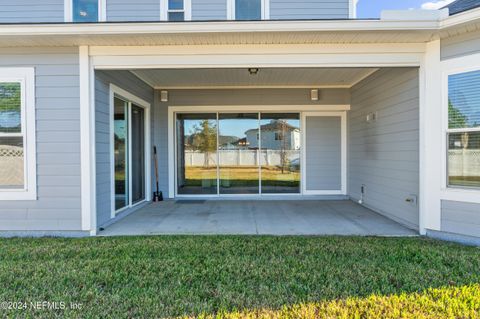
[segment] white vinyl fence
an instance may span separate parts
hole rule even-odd
[[[24,171],[23,148],[14,146],[0,145],[0,185],[5,186],[9,186],[16,187],[23,186]]]
[[[448,155],[449,171],[449,176],[467,176],[480,177],[480,149],[475,150],[450,150]]]
[[[256,150],[219,150],[219,157],[221,165],[228,166],[258,166],[261,160],[261,165],[274,166],[281,166],[281,161],[282,151],[274,150],[264,150],[260,151]],[[208,155],[208,163],[213,166],[217,161],[217,153],[205,153],[193,151],[185,151],[185,166],[203,166],[207,163],[206,158]],[[296,150],[289,150],[284,152],[287,160],[292,164],[299,165],[300,151]]]

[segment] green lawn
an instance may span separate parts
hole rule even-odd
[[[9,239],[0,241],[0,301],[52,302],[81,303],[82,310],[0,310],[0,317],[80,317],[127,318],[193,316],[197,315],[235,318],[254,317],[275,318],[399,318],[480,318],[480,249],[416,238],[296,237],[152,237],[65,239]]]

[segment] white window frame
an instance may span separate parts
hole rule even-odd
[[[184,21],[191,21],[192,19],[192,13],[191,0],[183,0],[184,2],[184,9],[182,10],[170,10],[169,7],[169,1],[167,0],[160,0],[160,20],[163,21],[169,21],[168,18],[168,14],[171,12],[183,12],[184,14]]]
[[[270,18],[270,0],[261,0],[261,20],[269,20]],[[227,0],[227,20],[236,20],[235,3],[236,0]]]
[[[110,124],[109,128],[110,132],[110,174],[111,208],[111,219],[115,218],[120,213],[140,205],[146,202],[151,201],[152,197],[151,187],[152,183],[151,165],[152,161],[151,148],[151,104],[144,100],[113,84],[110,84],[110,104],[109,108],[110,112]],[[128,169],[129,195],[128,205],[118,210],[115,209],[115,147],[113,142],[114,140],[114,105],[115,97],[116,97],[128,103],[128,110],[130,114],[132,103],[144,109],[145,114],[144,123],[144,151],[145,161],[144,165],[145,169],[145,199],[136,203],[132,203],[132,170]],[[131,141],[131,119],[129,115],[128,121],[129,133],[129,141]],[[128,149],[129,164],[132,162],[132,151],[130,146]]]
[[[448,110],[449,88],[449,76],[476,71],[480,71],[480,53],[447,60],[442,62],[442,136],[442,146],[442,199],[459,201],[480,202],[480,188],[464,186],[450,186],[448,182],[448,134],[462,132],[480,132],[480,128],[453,129],[449,129],[449,114]]]
[[[36,134],[35,111],[35,72],[34,68],[0,68],[0,82],[19,82],[21,85],[21,133],[17,136],[23,136],[24,158],[24,187],[18,189],[0,188],[0,200],[37,200],[36,163]],[[7,133],[0,133],[0,136],[13,136],[13,134]]]
[[[64,0],[64,21],[72,23],[73,21],[73,0]],[[106,15],[107,17],[106,10],[106,1],[108,0],[98,0],[98,22],[106,22],[107,20]]]

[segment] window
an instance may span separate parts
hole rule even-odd
[[[99,0],[72,0],[72,22],[99,22]]]
[[[168,0],[168,21],[184,21],[185,19],[185,9],[184,0]]]
[[[228,13],[227,12],[228,19],[235,20],[260,20],[269,18],[269,0],[229,0],[227,9]]]
[[[275,140],[277,141],[281,141],[285,138],[283,138],[283,133],[279,132],[278,132],[276,133],[275,134]]]
[[[480,188],[480,70],[463,73],[453,74],[448,77],[448,128],[447,132],[448,150],[448,185],[455,187],[476,187]]]
[[[35,129],[34,88],[34,73],[33,69],[23,68],[13,69],[10,68],[6,69],[0,69],[0,200],[36,199],[35,136]]]
[[[161,20],[166,21],[180,21],[191,20],[191,0],[161,0]]]

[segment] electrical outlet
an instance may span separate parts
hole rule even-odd
[[[418,199],[417,195],[411,194],[410,196],[409,194],[409,198],[408,196],[405,201],[411,205],[416,207],[418,204]]]

